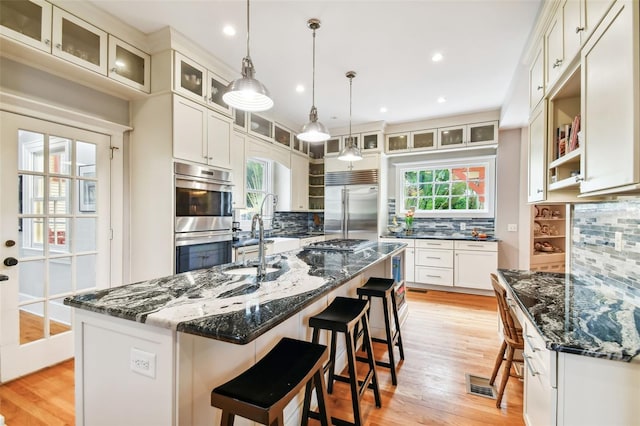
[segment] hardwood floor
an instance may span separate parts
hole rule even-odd
[[[20,332],[20,344],[24,344],[44,338],[44,321],[42,316],[32,314],[23,310],[19,310]],[[54,335],[71,330],[70,326],[54,320],[50,320],[50,335]]]
[[[408,291],[407,296],[410,310],[409,317],[402,330],[406,359],[398,367],[398,386],[393,387],[388,369],[378,368],[383,408],[375,408],[372,392],[367,391],[361,403],[366,426],[455,425],[522,425],[522,382],[512,377],[508,383],[501,409],[496,409],[494,400],[465,393],[465,372],[489,378],[501,340],[497,332],[497,306],[494,298],[434,291],[423,293]],[[29,425],[74,425],[73,360],[66,362],[0,386],[0,410],[8,426]],[[348,385],[336,382],[333,394],[329,396],[333,416],[352,420]],[[386,357],[382,344],[376,344],[376,356]]]

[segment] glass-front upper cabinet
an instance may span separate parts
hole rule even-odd
[[[7,37],[14,39],[33,47],[47,52],[51,52],[51,29],[52,5],[44,0],[32,0],[30,1],[0,1],[0,34]]]
[[[324,143],[320,142],[315,142],[317,143],[311,143],[309,144],[308,153],[309,157],[313,159],[320,159],[324,158],[324,152],[325,150]]]
[[[150,55],[149,55],[121,40],[109,34],[109,52],[108,59],[109,67],[108,76],[113,79],[147,93],[150,93]]]
[[[210,71],[208,71],[208,80],[209,84],[208,89],[209,96],[208,97],[208,105],[225,114],[230,115],[232,114],[232,110],[230,106],[222,99],[222,97],[226,90],[227,84],[224,80],[216,75]]]
[[[240,129],[245,130],[246,130],[247,124],[247,114],[246,112],[242,110],[234,109],[233,112],[234,126]]]
[[[498,141],[498,121],[490,121],[492,122],[487,122],[472,124],[467,126],[467,146],[471,146],[493,144]]]
[[[339,137],[335,137],[325,141],[325,155],[338,154],[339,154],[340,150],[341,150],[340,139]]]
[[[273,123],[266,119],[255,114],[250,114],[249,132],[254,134],[258,136],[264,136],[262,137],[272,138],[273,127]]]
[[[438,146],[442,148],[451,147],[461,147],[465,145],[466,137],[466,125],[452,127],[442,128],[437,129],[439,133],[438,136],[439,140]]]
[[[73,63],[107,76],[107,50],[108,42],[107,33],[67,12],[54,6],[53,11],[52,32],[53,54]]]
[[[206,86],[207,72],[206,68],[177,52],[176,51],[174,65],[175,65],[174,76],[174,90],[190,98],[201,102],[206,101]]]
[[[274,138],[275,142],[287,148],[291,148],[291,137],[292,135],[290,131],[274,123]]]
[[[300,140],[297,136],[294,136],[293,141],[293,147],[292,145],[293,150],[303,153],[306,155],[308,151],[308,143],[305,141]]]
[[[411,145],[414,150],[426,150],[435,149],[437,146],[437,132],[434,128],[430,130],[418,131],[411,133]]]
[[[361,148],[363,152],[368,152],[379,151],[381,143],[381,135],[378,131],[373,133],[365,133],[361,134],[361,138],[362,142],[361,144]]]
[[[409,148],[409,133],[400,133],[398,134],[390,134],[386,136],[386,152],[394,152],[407,151]]]

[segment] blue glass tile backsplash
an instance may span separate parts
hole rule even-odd
[[[575,204],[572,225],[571,270],[575,276],[594,282],[605,284],[616,289],[618,293],[625,294],[635,300],[640,301],[640,198],[627,200],[582,204]],[[622,241],[620,252],[615,249],[615,242],[616,232],[621,233]],[[580,229],[578,234],[575,229]]]

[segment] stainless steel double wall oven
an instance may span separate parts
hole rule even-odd
[[[176,273],[205,268],[231,262],[232,250],[232,186],[230,172],[212,168],[176,162],[174,166],[175,186],[175,233]]]

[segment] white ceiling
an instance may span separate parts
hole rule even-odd
[[[308,18],[318,18],[323,23],[316,36],[316,103],[320,121],[330,128],[347,126],[349,118],[349,82],[345,75],[347,70],[356,70],[357,76],[353,82],[353,125],[382,120],[390,124],[501,108],[504,103],[540,6],[540,0],[471,0],[357,1],[255,0],[251,2],[251,54],[256,70],[256,76],[271,92],[275,105],[268,115],[291,125],[301,126],[307,121],[311,103],[312,57],[312,32],[307,26]],[[143,32],[150,33],[169,25],[199,44],[239,73],[242,59],[246,51],[246,2],[242,0],[212,0],[206,1],[170,0],[154,1],[92,0],[94,4]],[[230,24],[238,29],[235,37],[224,36],[222,28]],[[436,64],[430,59],[437,51],[445,58]],[[299,83],[308,89],[302,94],[294,91]],[[513,121],[525,121],[527,117],[509,117]],[[445,103],[436,102],[441,95],[447,99]],[[380,113],[380,107],[386,107],[388,112]]]

